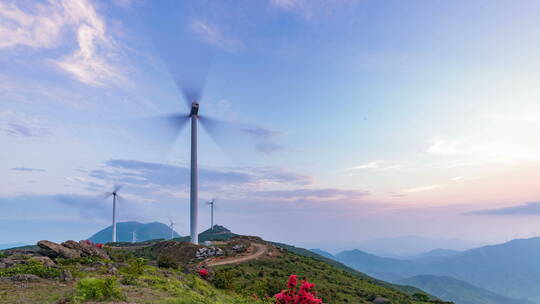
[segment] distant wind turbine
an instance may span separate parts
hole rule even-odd
[[[214,226],[214,215],[215,201],[217,200],[213,199],[212,200],[207,202],[207,206],[208,204],[211,208],[211,227],[210,227],[213,232]]]
[[[170,239],[173,239],[174,237],[174,227],[175,223],[171,220],[173,219],[169,217],[170,226],[169,224],[169,226],[171,231],[171,235]]]
[[[105,194],[105,195],[104,199],[108,198],[112,196],[113,197],[113,201],[112,222],[112,242],[116,242],[117,238],[116,223],[116,204],[120,197],[119,196],[118,194],[119,190],[123,187],[120,185],[115,185],[112,191]]]
[[[133,232],[132,230],[132,243],[135,243],[137,239],[136,233],[135,229]]]

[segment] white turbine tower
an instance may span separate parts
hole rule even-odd
[[[170,223],[169,228],[170,226],[171,235],[170,239],[173,239],[174,237],[174,226],[175,224],[169,216],[169,221]]]
[[[214,213],[215,203],[215,199],[211,199],[213,200],[207,202],[207,206],[208,204],[211,208],[211,226],[210,228],[213,232],[214,226]]]
[[[115,185],[115,186],[111,192],[106,193],[105,197],[103,198],[113,197],[113,201],[112,220],[112,242],[116,242],[117,240],[116,218],[116,205],[119,198],[118,191],[123,187],[120,185]]]

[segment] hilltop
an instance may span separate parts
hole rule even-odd
[[[171,230],[169,226],[159,222],[154,222],[145,224],[133,221],[126,222],[121,222],[117,223],[117,242],[131,242],[133,239],[133,232],[135,232],[136,240],[140,242],[156,239],[171,239]],[[112,226],[108,226],[91,236],[89,240],[95,243],[107,243],[112,241]],[[175,238],[179,238],[180,236],[175,230],[173,236]]]
[[[87,247],[85,242],[76,243],[72,241],[59,244],[40,242],[39,249],[10,250],[2,252],[4,256],[1,263],[10,262],[9,267],[0,269],[0,276],[7,278],[0,281],[1,303],[33,302],[48,303],[70,303],[82,298],[93,301],[100,292],[104,292],[113,299],[138,303],[273,303],[270,297],[284,289],[288,276],[293,274],[317,284],[318,295],[327,303],[386,303],[419,304],[428,301],[441,303],[416,288],[395,285],[372,278],[336,262],[328,263],[325,258],[305,249],[268,242],[256,237],[240,236],[222,228],[213,230],[222,237],[210,245],[196,245],[176,240],[158,240],[136,243],[111,243],[102,250],[95,246]],[[198,271],[203,268],[208,270],[208,276],[201,276]],[[225,239],[222,234],[235,235]],[[206,235],[209,239],[210,232],[205,231]]]

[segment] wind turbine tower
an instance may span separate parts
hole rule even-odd
[[[171,220],[173,219],[169,218],[170,224],[169,226],[171,231],[171,235],[170,239],[173,239],[174,237],[174,225],[175,223]]]
[[[198,234],[197,230],[198,220],[198,189],[197,146],[197,123],[198,117],[199,103],[194,101],[191,105],[190,117],[191,119],[191,173],[190,196],[190,222],[191,242],[194,244],[198,244]]]
[[[111,196],[113,197],[113,203],[112,222],[112,242],[116,242],[117,240],[116,218],[116,204],[119,198],[118,191],[123,187],[119,185],[116,185],[113,189],[113,191],[111,192],[106,193],[104,198],[107,198]]]
[[[215,199],[210,200],[212,201],[207,202],[208,206],[209,204],[211,208],[211,226],[210,228],[213,232],[214,226],[214,211],[215,203]]]

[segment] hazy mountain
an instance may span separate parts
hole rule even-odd
[[[330,253],[326,251],[319,249],[311,249],[309,250],[317,254],[330,259],[336,259],[336,257]]]
[[[433,262],[440,259],[450,257],[458,254],[462,252],[461,251],[446,249],[442,249],[438,248],[440,249],[435,249],[424,253],[407,258],[407,259],[416,261],[424,263],[431,262]]]
[[[355,249],[356,250],[344,251],[335,255],[335,258],[346,265],[380,279],[388,281],[395,281],[418,274],[421,270],[422,265],[417,262],[381,257],[371,254]]]
[[[458,251],[462,251],[486,245],[481,243],[452,238],[446,239],[429,238],[417,236],[402,236],[404,237],[385,238],[369,240],[359,241],[352,240],[342,241],[329,240],[312,243],[300,244],[304,247],[311,248],[318,248],[332,253],[336,253],[347,250],[357,249],[380,256],[386,257],[401,258],[415,256],[430,251],[441,248]]]
[[[476,286],[512,298],[527,299],[540,304],[540,238],[513,240],[503,244],[488,246],[469,250],[446,257],[438,258],[432,261],[419,259],[415,260],[403,260],[380,257],[356,250],[348,251],[335,255],[338,260],[358,270],[381,279],[393,281],[417,275],[427,275],[450,276]]]
[[[397,281],[395,283],[417,287],[439,298],[455,302],[457,304],[532,304],[533,302],[505,297],[495,293],[453,278],[445,276],[421,275]]]
[[[137,242],[155,239],[169,239],[171,236],[171,231],[169,226],[159,222],[155,222],[144,224],[139,222],[132,221],[128,222],[123,222],[117,223],[117,242],[131,242],[133,237],[133,232],[135,231]],[[89,240],[96,243],[104,243],[111,242],[112,238],[112,226],[109,226],[90,237]],[[174,237],[176,238],[180,237],[179,233],[174,232]]]
[[[15,242],[17,243],[10,243],[4,244],[0,244],[0,250],[14,248],[16,247],[27,246],[27,244],[21,243]]]

